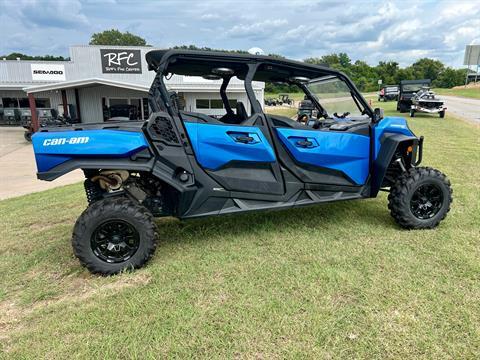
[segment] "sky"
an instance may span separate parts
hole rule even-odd
[[[225,1],[217,0],[186,1],[60,0],[0,0],[0,54],[19,52],[31,55],[69,55],[68,48],[72,45],[88,44],[91,34],[113,28],[134,33],[146,39],[148,44],[160,48],[193,44],[200,47],[247,50],[253,47],[260,47],[266,53],[280,54],[289,58],[300,60],[310,57],[317,57],[335,52],[345,52],[354,60],[362,60],[374,66],[380,61],[393,60],[406,67],[421,57],[436,58],[453,67],[462,67],[465,45],[473,43],[480,44],[480,0],[460,1],[409,1],[376,1],[352,0],[346,1],[318,0]]]

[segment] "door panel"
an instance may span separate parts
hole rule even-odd
[[[309,130],[286,128],[275,128],[276,132],[281,142],[285,147],[296,162],[318,167],[340,171],[353,181],[356,185],[362,185],[365,183],[369,173],[369,159],[370,137],[352,133],[329,131]]]
[[[259,128],[255,127],[245,127],[226,125],[203,124],[199,123],[185,122],[186,129],[191,140],[196,157],[201,166],[206,169],[213,170],[217,170],[230,162],[241,161],[263,163],[274,163],[276,159],[273,149]]]
[[[203,169],[226,189],[233,191],[272,194],[282,194],[284,189],[282,176],[275,169],[278,165],[274,150],[262,127],[215,124],[185,121],[184,123],[193,148],[196,159]]]

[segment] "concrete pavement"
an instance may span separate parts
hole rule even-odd
[[[474,99],[452,96],[440,95],[439,98],[443,99],[447,108],[447,113],[449,112],[457,116],[475,123],[480,124],[480,99]]]
[[[81,170],[77,170],[51,182],[38,180],[36,177],[36,166],[32,146],[31,144],[24,140],[23,135],[24,129],[17,127],[2,127],[0,130],[0,199],[4,199],[49,189],[59,186],[75,183],[83,180],[83,174]]]

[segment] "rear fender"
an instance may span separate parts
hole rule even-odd
[[[37,177],[44,180],[52,180],[62,175],[78,168],[87,169],[114,169],[151,170],[153,163],[152,156],[149,150],[149,144],[141,131],[110,130],[104,129],[82,130],[52,131],[40,132],[33,135],[32,140],[38,172]]]

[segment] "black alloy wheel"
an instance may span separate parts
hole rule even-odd
[[[112,219],[104,222],[98,226],[91,236],[91,248],[94,254],[100,259],[108,263],[117,263],[126,261],[135,254],[139,247],[140,241],[140,237],[138,232],[133,225],[125,221],[118,219]]]
[[[424,184],[417,188],[413,194],[410,203],[410,209],[413,215],[419,219],[424,220],[433,218],[440,210],[443,204],[443,196],[442,192],[439,187],[434,184]]]

